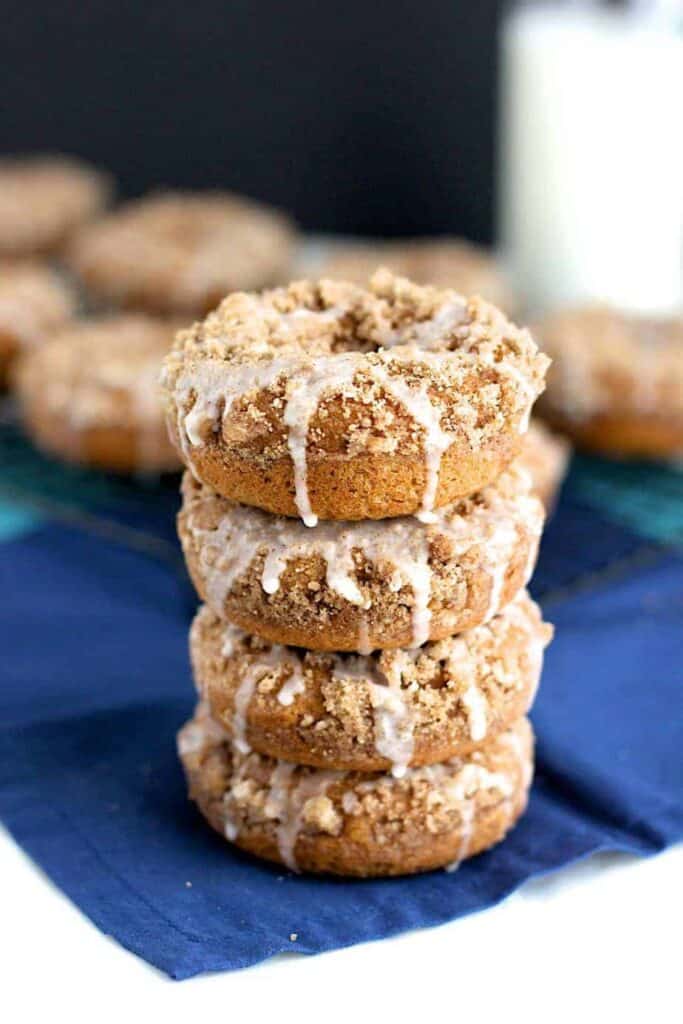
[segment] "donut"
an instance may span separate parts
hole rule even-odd
[[[539,609],[524,593],[487,624],[418,649],[385,651],[365,656],[313,652],[268,643],[229,624],[204,605],[194,620],[190,638],[191,659],[197,688],[210,707],[213,718],[227,730],[240,752],[253,748],[263,754],[311,766],[364,771],[389,770],[400,776],[408,766],[433,763],[466,753],[485,742],[530,708],[540,677],[544,651],[553,629],[542,621]]]
[[[345,282],[300,282],[262,294],[232,293],[204,322],[178,334],[163,373],[170,433],[192,474],[222,496],[281,515],[299,516],[308,527],[322,520],[377,519],[417,513],[430,520],[434,510],[482,489],[510,463],[522,446],[532,404],[542,389],[547,363],[527,331],[513,326],[496,308],[477,298],[466,300],[453,291],[421,287],[380,270],[366,290]]]
[[[56,329],[64,325],[75,313],[76,304],[74,295],[62,278],[50,268],[32,261],[0,261],[0,389],[7,386],[12,365],[20,352],[42,344]]]
[[[295,239],[293,224],[279,211],[226,192],[166,192],[128,202],[109,215],[85,227],[73,240],[65,258],[92,296],[104,302],[155,313],[190,317],[207,313],[231,290],[262,288],[286,279]]]
[[[607,455],[679,461],[683,454],[683,316],[653,318],[625,314],[603,307],[587,307],[549,316],[537,325],[537,330],[554,361],[541,412],[551,425],[568,435],[582,448]]]
[[[441,288],[452,288],[465,295],[479,295],[512,315],[519,307],[504,274],[489,251],[462,239],[444,237],[391,241],[379,240],[354,244],[340,244],[332,249],[330,256],[316,269],[319,277],[337,279],[365,285],[377,268],[384,265],[398,276],[408,278],[422,285],[431,285]]]
[[[366,652],[379,648],[414,647],[471,628],[491,618],[527,584],[535,564],[544,517],[541,501],[530,493],[531,479],[518,463],[513,463],[498,479],[476,495],[440,509],[431,524],[409,516],[383,521],[349,522],[327,521],[310,530],[298,519],[276,516],[220,497],[186,472],[182,487],[183,502],[177,523],[187,566],[201,598],[235,624],[274,643],[302,646],[310,649]]]
[[[16,378],[21,414],[28,433],[40,449],[63,460],[121,473],[171,471],[178,468],[177,455],[167,436],[158,380],[162,359],[170,344],[176,325],[141,315],[128,314],[79,322],[62,330],[43,346],[29,353],[19,361]]]
[[[526,471],[531,481],[534,493],[539,497],[548,515],[554,508],[558,493],[566,474],[571,454],[571,447],[566,438],[548,429],[540,419],[536,418],[531,420],[530,426],[525,438],[525,442],[518,461],[521,468]]]
[[[444,867],[451,868],[499,842],[524,812],[533,771],[533,733],[524,717],[481,749],[441,764],[409,769],[400,780],[384,773],[367,774],[302,767],[255,753],[241,754],[200,705],[196,715],[178,734],[178,747],[193,799],[214,829],[239,848],[292,870],[360,877],[403,875]]]
[[[72,231],[98,212],[106,203],[112,191],[112,183],[109,176],[76,159],[59,156],[35,156],[31,157],[12,157],[0,159],[0,257],[19,257],[52,252],[63,244]]]

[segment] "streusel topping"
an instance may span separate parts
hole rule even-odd
[[[346,454],[367,450],[392,452],[399,443],[424,453],[427,475],[422,511],[428,516],[433,508],[441,459],[457,432],[466,435],[473,449],[510,418],[516,418],[521,432],[526,431],[531,405],[542,389],[548,359],[540,354],[529,332],[510,323],[499,310],[478,298],[467,300],[454,291],[417,286],[382,269],[373,277],[368,290],[341,281],[301,282],[258,295],[242,293],[231,294],[206,320],[180,333],[166,362],[163,379],[187,464],[192,467],[192,448],[204,443],[219,431],[228,437],[259,429],[270,435],[266,450],[275,457],[289,452],[294,466],[297,506],[306,525],[315,525],[306,487],[306,458],[325,431],[315,421],[325,417],[327,403],[340,402],[347,411]],[[257,401],[258,392],[266,392],[279,423],[268,420]],[[411,437],[396,432],[397,417],[411,424]],[[351,404],[365,406],[363,416],[351,415]]]

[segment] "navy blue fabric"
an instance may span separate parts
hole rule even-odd
[[[20,844],[100,929],[174,978],[249,965],[283,950],[312,953],[448,920],[496,903],[529,878],[601,849],[620,849],[648,855],[683,837],[683,558],[646,547],[629,532],[603,523],[587,510],[565,502],[547,532],[535,587],[557,629],[533,717],[538,736],[538,772],[528,813],[502,846],[463,865],[458,872],[379,882],[345,882],[293,876],[233,851],[207,828],[188,800],[175,753],[174,734],[194,703],[186,647],[188,625],[195,601],[186,579],[175,565],[64,525],[52,525],[0,547],[2,683],[0,705],[0,816]]]

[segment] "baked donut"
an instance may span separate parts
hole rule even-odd
[[[63,279],[49,267],[30,261],[0,261],[0,389],[7,386],[11,366],[20,352],[42,344],[56,329],[64,325],[75,313],[76,303],[74,295]]]
[[[463,295],[480,295],[509,314],[513,314],[519,306],[502,271],[489,251],[462,239],[443,237],[392,241],[378,240],[359,243],[341,243],[333,248],[329,256],[316,271],[318,277],[345,280],[364,286],[378,267],[387,267],[395,275],[408,278],[419,284],[454,289]]]
[[[178,468],[177,455],[167,436],[158,381],[162,360],[170,344],[176,325],[141,315],[119,315],[76,323],[60,332],[47,343],[20,360],[16,375],[21,412],[27,431],[39,448],[64,460],[122,473],[171,471]]]
[[[72,231],[103,208],[113,190],[110,177],[76,159],[59,156],[34,156],[30,157],[12,157],[0,159],[0,256],[16,257],[52,252],[63,244]]]
[[[265,287],[286,279],[295,240],[293,225],[283,214],[271,208],[226,192],[187,193],[170,191],[132,201],[81,231],[68,249],[67,260],[92,295],[104,302],[160,314],[192,317],[208,312],[230,291]]]
[[[559,490],[566,474],[571,454],[571,447],[566,438],[549,430],[540,419],[536,418],[531,421],[518,462],[520,466],[529,475],[534,493],[540,498],[548,514],[553,510]]]
[[[270,641],[318,650],[367,652],[379,648],[414,647],[471,628],[491,618],[527,584],[535,564],[544,515],[541,501],[530,493],[531,479],[518,463],[513,463],[498,479],[476,495],[440,509],[433,523],[425,524],[413,517],[361,522],[323,522],[311,531],[298,519],[275,516],[219,496],[186,473],[182,484],[183,504],[177,521],[187,567],[201,598],[235,624]]]
[[[523,593],[487,624],[412,651],[394,650],[363,656],[322,653],[269,644],[223,621],[205,605],[194,620],[190,640],[191,657],[197,689],[210,706],[212,717],[228,731],[240,752],[253,748],[263,754],[313,766],[364,771],[389,770],[401,776],[408,766],[436,762],[474,750],[529,709],[540,678],[544,651],[553,629],[542,621],[539,608]]]
[[[537,330],[554,360],[541,413],[556,428],[569,434],[580,447],[608,455],[678,460],[683,456],[683,316],[652,318],[623,314],[607,308],[593,307],[569,311],[549,317],[538,324]]]
[[[241,755],[200,705],[197,715],[178,734],[178,748],[190,786],[190,794],[214,829],[240,848],[293,870],[363,877],[409,874],[441,867],[455,868],[464,860],[500,842],[525,809],[533,771],[533,733],[524,717],[472,754],[440,764],[411,769],[399,780],[389,775],[312,769],[250,753]]]
[[[430,519],[434,510],[484,488],[520,451],[532,404],[541,391],[547,363],[527,331],[513,326],[496,308],[477,298],[466,300],[454,292],[418,286],[380,270],[366,290],[340,281],[300,282],[261,295],[234,293],[206,320],[179,334],[163,373],[170,431],[192,474],[222,496],[275,513],[300,517],[310,527],[320,519],[376,519],[416,513]]]

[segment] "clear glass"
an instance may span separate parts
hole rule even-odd
[[[498,163],[498,220],[500,245],[513,277],[532,312],[596,299],[643,312],[662,312],[680,308],[683,296],[682,244],[683,234],[683,36],[683,6],[680,0],[644,0],[635,3],[557,2],[513,3],[502,26]]]

